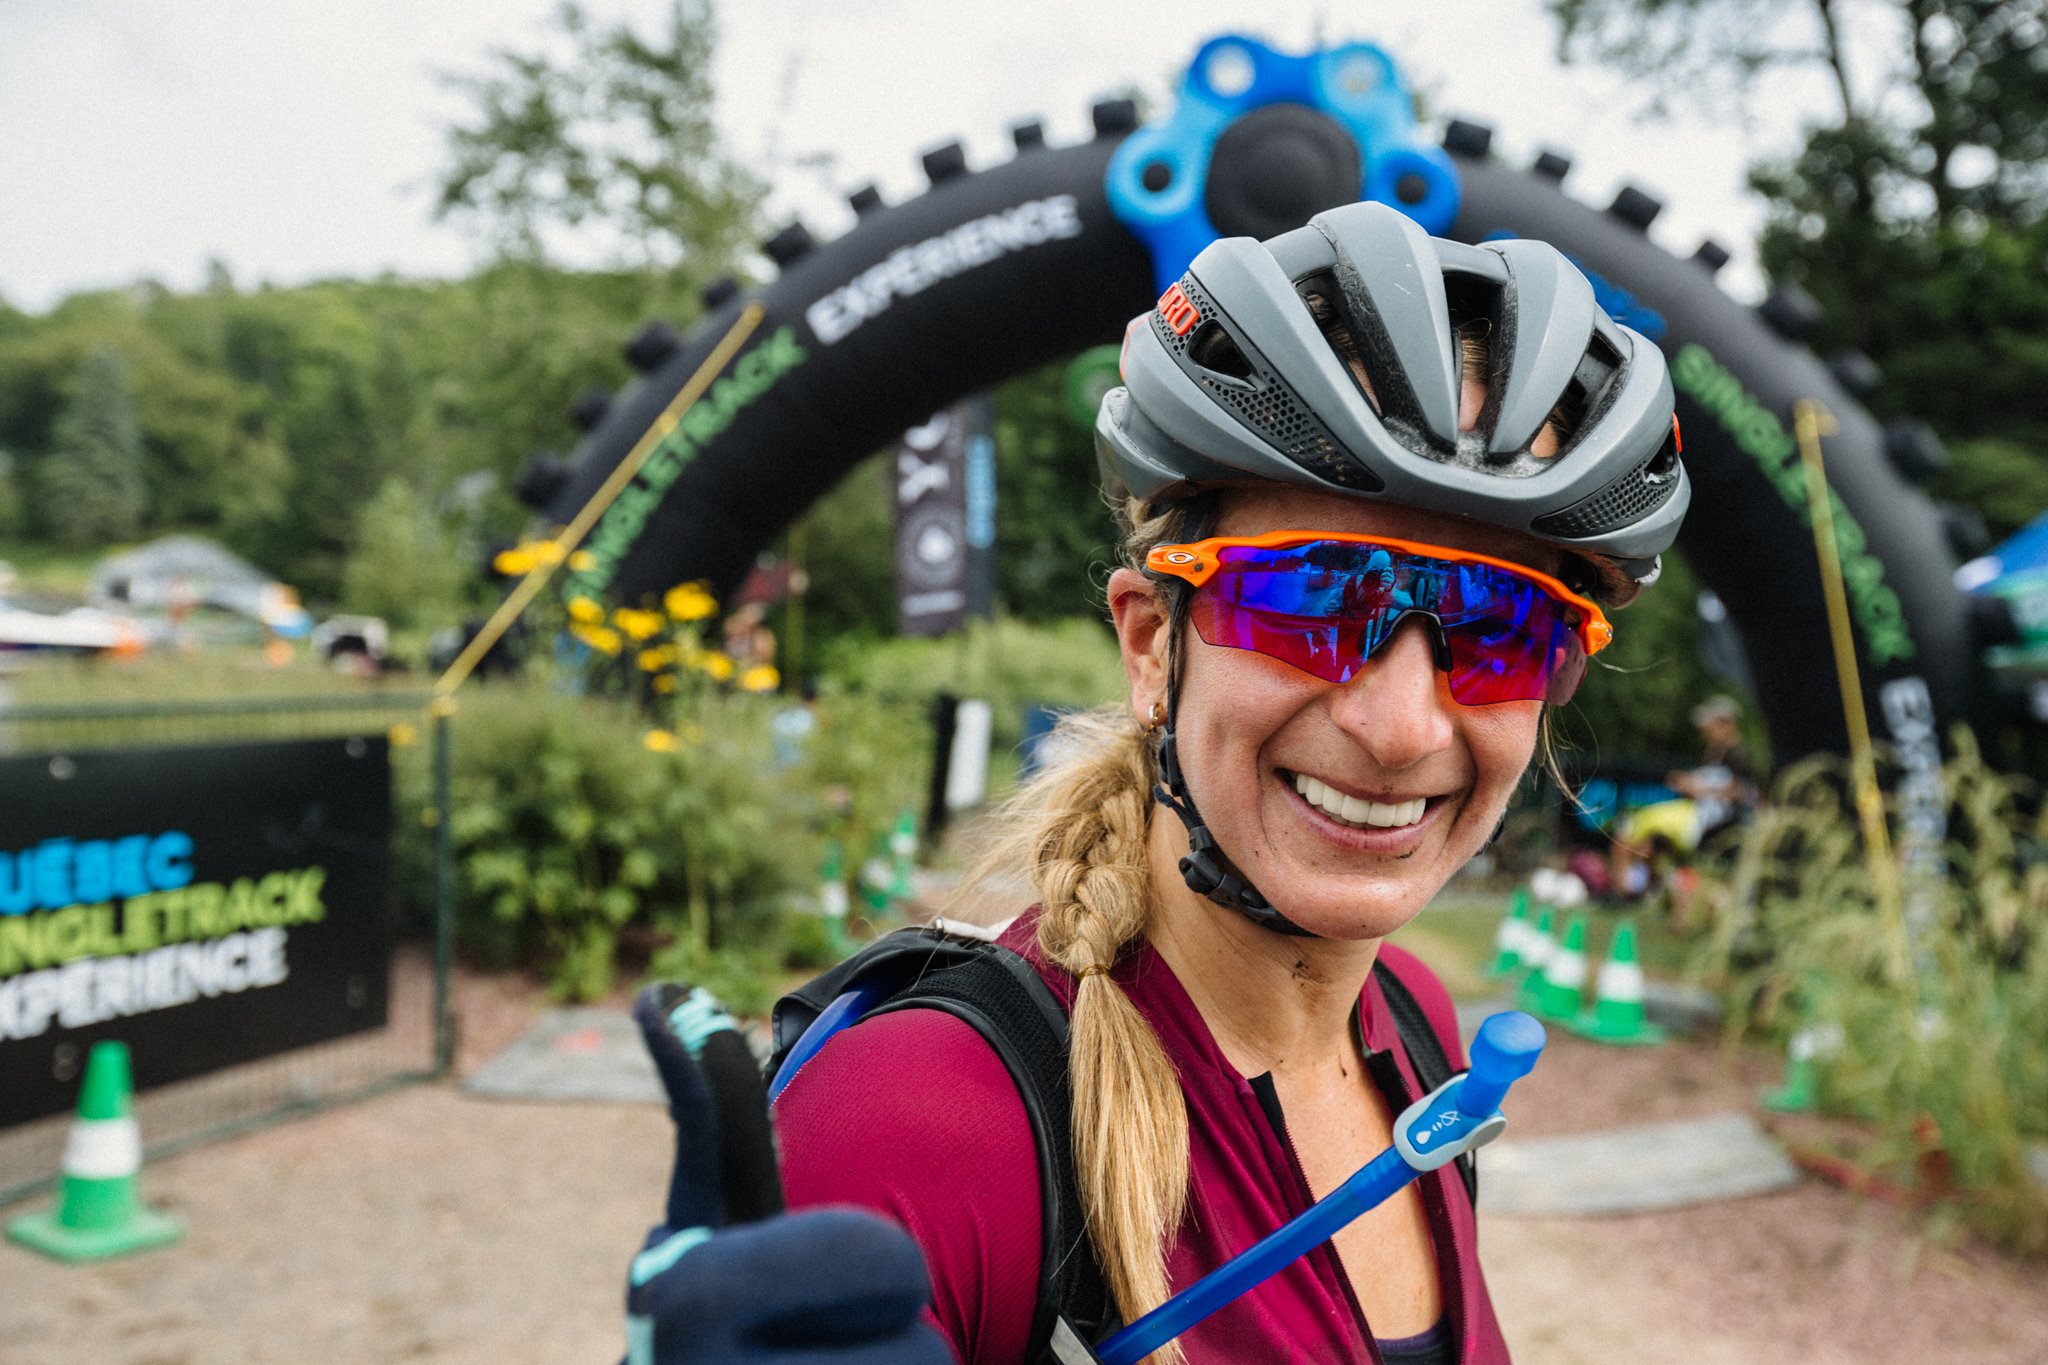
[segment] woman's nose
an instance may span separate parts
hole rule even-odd
[[[1454,741],[1453,701],[1437,661],[1430,621],[1411,615],[1351,680],[1338,688],[1333,703],[1333,718],[1354,737],[1383,768],[1401,770],[1449,747]]]

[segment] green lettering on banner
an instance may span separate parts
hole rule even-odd
[[[45,950],[52,964],[59,965],[68,963],[84,955],[90,930],[85,913],[86,907],[79,905],[71,905],[58,910],[45,913]]]
[[[118,955],[122,951],[119,938],[115,931],[115,908],[109,901],[85,906],[88,929],[86,936],[86,951],[83,956],[98,958]]]
[[[45,947],[44,925],[49,917],[45,914],[0,915],[0,978],[10,977],[26,970],[43,968],[52,964],[53,959]]]
[[[313,866],[301,870],[295,875],[286,909],[285,923],[312,923],[324,920],[326,911],[321,895],[326,874],[323,866]]]
[[[289,897],[295,874],[280,872],[274,872],[264,876],[255,888],[255,918],[251,927],[268,927],[285,924],[289,913]]]
[[[128,898],[122,905],[122,950],[127,953],[143,952],[156,947],[161,941],[156,923],[157,905],[162,893],[151,892]]]
[[[601,597],[608,589],[620,563],[640,533],[649,515],[704,446],[726,430],[736,418],[809,357],[792,326],[785,325],[744,353],[734,363],[729,374],[717,380],[684,414],[641,467],[630,486],[607,508],[585,548],[595,563],[569,575],[564,589],[570,597]]]
[[[1795,440],[1777,416],[1744,388],[1738,378],[1697,342],[1683,345],[1670,366],[1674,384],[1715,418],[1809,530],[1814,522]],[[1854,617],[1870,661],[1878,666],[1912,659],[1916,653],[1897,594],[1884,580],[1884,564],[1868,552],[1868,536],[1832,487],[1828,491],[1840,559]]]
[[[184,937],[195,940],[211,939],[223,936],[230,930],[226,913],[226,891],[219,883],[194,884],[185,889],[189,931]]]

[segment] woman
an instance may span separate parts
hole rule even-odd
[[[1129,703],[1071,722],[1067,757],[1023,795],[1002,860],[1030,877],[1038,902],[1003,933],[1070,1010],[1073,1163],[1092,1256],[1124,1322],[1147,1311],[1327,1192],[1390,1143],[1393,1117],[1420,1093],[1373,965],[1382,961],[1424,1008],[1456,1060],[1455,1028],[1444,990],[1414,958],[1382,944],[1492,839],[1540,740],[1545,705],[1563,702],[1609,633],[1604,614],[1652,579],[1688,502],[1664,365],[1653,344],[1602,315],[1583,276],[1549,246],[1520,240],[1473,247],[1430,239],[1391,209],[1352,204],[1269,242],[1218,241],[1125,337],[1124,380],[1100,411],[1097,446],[1128,535],[1107,595],[1129,682]],[[929,1325],[963,1363],[1007,1365],[1026,1360],[1042,1258],[1031,1129],[1015,1085],[986,1038],[956,1017],[914,1008],[871,1019],[833,1039],[785,1090],[775,1113],[791,1206],[857,1204],[906,1227],[932,1275]],[[1507,1357],[1477,1266],[1469,1192],[1449,1167],[1424,1178],[1152,1359],[1498,1361]]]

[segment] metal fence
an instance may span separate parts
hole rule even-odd
[[[0,706],[0,755],[49,755],[53,762],[84,751],[387,734],[393,740],[394,787],[413,796],[399,799],[395,820],[423,823],[432,833],[427,915],[402,916],[396,893],[390,906],[394,945],[385,1027],[149,1090],[135,1097],[135,1112],[151,1158],[447,1073],[454,1057],[450,986],[452,972],[453,864],[447,821],[452,711],[423,693],[372,691],[355,694],[124,703]],[[44,1192],[57,1172],[71,1118],[66,1114],[0,1131],[0,1205]],[[395,780],[404,767],[410,780]]]

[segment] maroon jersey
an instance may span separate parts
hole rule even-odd
[[[803,1068],[778,1101],[776,1119],[790,1208],[844,1203],[869,1208],[902,1224],[922,1247],[933,1282],[932,1322],[965,1365],[1024,1365],[1040,1270],[1041,1213],[1035,1147],[1022,1100],[1003,1062],[972,1026],[947,1013],[913,1008],[880,1015],[840,1034]],[[1189,1118],[1191,1167],[1188,1206],[1167,1266],[1174,1290],[1185,1288],[1313,1203],[1266,1077],[1244,1078],[1228,1063],[1176,976],[1149,946],[1139,945],[1119,963],[1112,975],[1157,1034],[1181,1079]],[[1245,1360],[1315,1363],[1383,1359],[1334,1248],[1327,1243],[1202,1322],[1181,1338],[1190,1365],[1234,1365]],[[1453,1166],[1419,1177],[1457,1361],[1495,1365],[1509,1359],[1479,1268],[1471,1200]],[[1422,1092],[1379,988],[1368,980],[1358,1014],[1373,1073],[1396,1114]],[[1451,1002],[1432,973],[1404,950],[1383,944],[1380,957],[1423,1006],[1455,1069],[1464,1065]],[[1061,1002],[1071,1004],[1073,979],[1037,956],[1029,914],[1004,934],[1003,943],[1031,959]]]

